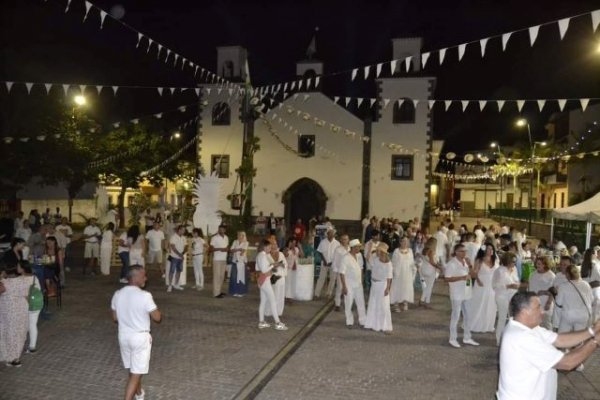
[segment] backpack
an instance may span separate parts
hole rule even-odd
[[[29,311],[40,311],[44,305],[44,301],[43,294],[41,290],[35,286],[35,281],[36,277],[33,275],[33,281],[29,289],[29,293],[28,297],[29,301]]]

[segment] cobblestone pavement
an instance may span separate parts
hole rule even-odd
[[[390,336],[365,330],[345,328],[343,312],[332,312],[281,368],[258,396],[259,399],[449,399],[491,399],[495,390],[497,375],[496,349],[493,334],[478,334],[474,336],[483,346],[454,349],[447,344],[449,309],[446,285],[438,282],[432,311],[416,309],[393,315],[394,333]],[[168,294],[153,272],[148,287],[165,316],[163,324],[153,326],[154,346],[150,373],[144,380],[146,399],[231,399],[322,306],[323,302],[295,303],[285,309],[284,320],[292,328],[287,332],[256,329],[258,296],[254,285],[246,298],[212,299],[210,288],[200,292],[189,289]],[[0,399],[121,399],[126,375],[121,366],[115,327],[110,318],[109,304],[112,294],[118,287],[115,270],[112,277],[82,278],[77,271],[70,273],[62,311],[52,304],[52,320],[40,322],[39,351],[34,355],[23,355],[23,368],[15,369],[0,366]],[[584,373],[561,374],[559,399],[600,399],[600,355],[596,354],[586,365]]]

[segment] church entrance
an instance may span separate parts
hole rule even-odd
[[[327,198],[321,186],[314,180],[305,177],[300,179],[295,182],[284,192],[282,200],[285,208],[285,218],[289,228],[294,226],[298,218],[301,218],[304,224],[308,228],[308,220],[314,216],[325,216]]]

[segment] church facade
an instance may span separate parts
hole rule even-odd
[[[201,111],[201,134],[197,149],[198,160],[205,172],[216,171],[222,180],[221,210],[229,214],[237,214],[227,195],[239,193],[240,185],[236,171],[243,158],[244,142],[249,130],[260,140],[260,149],[254,156],[254,166],[257,171],[253,183],[253,215],[264,213],[286,218],[288,223],[299,218],[306,222],[311,216],[324,215],[335,221],[360,221],[364,216],[393,217],[406,220],[429,213],[429,191],[431,167],[432,133],[431,114],[427,100],[432,98],[436,79],[420,74],[418,62],[413,64],[411,73],[402,73],[375,79],[377,101],[370,105],[367,98],[362,107],[372,107],[366,117],[348,110],[343,100],[332,98],[313,87],[283,99],[268,102],[260,118],[249,129],[242,119],[242,97],[237,98],[217,85],[205,85],[204,90],[210,89]],[[219,47],[217,72],[227,80],[244,82],[247,51],[239,46]],[[420,59],[421,39],[417,38],[392,39],[394,60],[412,56],[414,61]],[[315,59],[297,63],[297,79],[323,75],[323,63]],[[402,146],[401,150],[389,148],[391,143]]]

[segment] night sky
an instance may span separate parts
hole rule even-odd
[[[325,63],[325,74],[392,59],[390,38],[422,35],[426,52],[594,10],[600,7],[598,0],[548,1],[481,0],[477,1],[323,1],[240,1],[139,0],[135,1],[98,1],[92,2],[105,10],[122,6],[125,12],[123,21],[201,66],[216,70],[216,46],[238,44],[248,48],[252,82],[256,86],[294,79],[295,63],[303,58],[316,26],[320,27],[317,37],[317,58]],[[65,14],[66,0],[0,0],[0,80],[16,81],[165,86],[194,85],[193,76],[156,60],[156,56],[135,48],[137,35],[107,18],[104,29],[99,30],[99,18],[95,10],[83,24],[84,6],[82,0],[73,0],[70,11]],[[531,49],[526,32],[513,35],[506,52],[502,53],[499,39],[489,41],[485,59],[481,59],[478,46],[470,46],[461,62],[449,51],[441,68],[432,56],[423,75],[437,77],[435,99],[459,99],[600,97],[600,53],[595,51],[600,41],[600,29],[593,35],[589,16],[573,20],[564,40],[560,42],[556,26],[542,27],[536,45]],[[494,139],[508,146],[522,133],[512,127],[517,114],[516,106],[508,107],[500,114],[494,108],[481,113],[473,109],[463,114],[455,105],[454,111],[446,112],[439,106],[434,112],[434,136],[447,141],[447,150],[461,151],[484,148]],[[193,97],[173,99],[146,90],[123,90],[116,100],[108,95],[93,99],[90,114],[103,123],[175,108],[194,101]],[[9,95],[0,87],[1,136],[18,133],[14,115],[27,99],[17,93]],[[372,96],[373,85],[352,83],[349,74],[324,80],[326,95]],[[556,108],[547,106],[541,115],[534,106],[524,110],[536,139],[544,138],[543,124]]]

